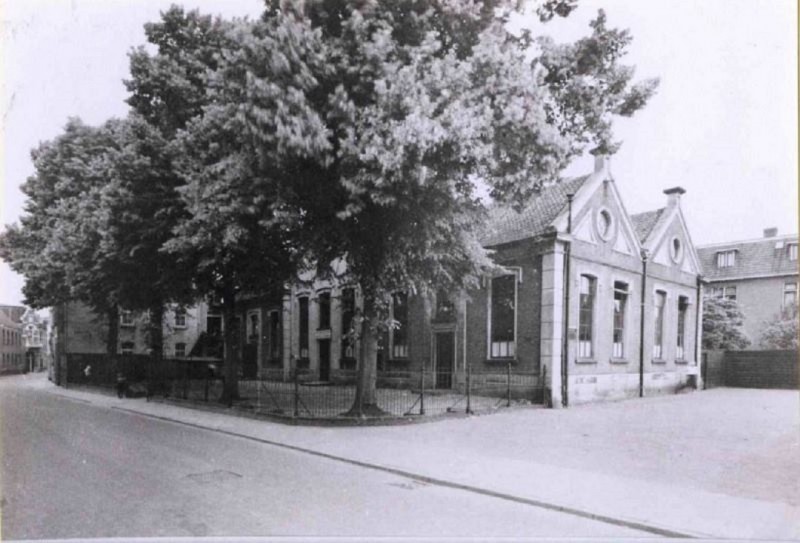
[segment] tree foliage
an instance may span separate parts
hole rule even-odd
[[[759,342],[761,347],[765,349],[798,349],[798,336],[799,332],[798,309],[796,303],[785,308],[766,323],[762,331]]]
[[[703,308],[703,332],[702,343],[704,349],[715,350],[729,350],[744,349],[750,345],[750,341],[742,331],[744,317],[736,301],[723,298],[709,298],[704,299]]]

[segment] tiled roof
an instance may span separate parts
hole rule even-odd
[[[656,210],[635,214],[630,216],[635,231],[641,243],[645,242],[658,222],[666,208],[661,208]]]
[[[481,243],[485,246],[493,246],[538,236],[544,233],[546,229],[555,219],[567,204],[567,194],[576,194],[590,176],[584,176],[563,181],[542,190],[525,210],[518,212],[508,207],[494,207],[489,212],[489,218],[486,230],[481,239]]]
[[[789,259],[788,243],[797,243],[798,239],[796,235],[710,245],[696,248],[704,275],[708,279],[715,280],[776,275],[791,273],[798,274],[798,261]],[[736,254],[733,266],[717,268],[717,252],[735,250]],[[782,247],[775,246],[782,243]]]

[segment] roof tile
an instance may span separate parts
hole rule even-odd
[[[791,273],[798,274],[798,260],[789,260],[789,252],[788,245],[798,241],[797,235],[735,242],[698,247],[697,251],[705,278],[713,280],[723,280],[729,278],[740,278],[754,276],[783,275]],[[734,266],[717,268],[717,252],[736,250]]]

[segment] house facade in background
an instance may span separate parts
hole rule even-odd
[[[26,309],[21,306],[0,306],[0,374],[11,373],[19,373],[27,371],[24,340],[23,342],[23,327],[21,322],[21,318]]]
[[[67,302],[53,308],[51,316],[53,324],[52,338],[53,352],[55,364],[65,368],[65,357],[69,354],[103,354],[107,352],[106,340],[108,332],[108,324],[105,318],[99,316],[83,303],[77,302]],[[217,331],[217,339],[221,330],[221,315],[213,313],[208,304],[202,303],[189,307],[171,306],[164,314],[164,357],[184,357],[194,353],[199,355],[198,350],[202,347],[208,350],[210,343],[207,330]],[[119,334],[117,348],[118,354],[148,354],[149,350],[146,333],[147,317],[146,313],[136,313],[121,309],[119,317]]]
[[[454,296],[439,293],[421,297],[399,292],[393,296],[392,317],[397,326],[381,339],[378,367],[399,385],[415,386],[421,367],[431,370],[427,386],[443,389],[463,386],[468,367],[474,379],[491,372],[513,371],[532,375],[532,394],[554,406],[674,391],[696,375],[702,302],[699,292],[699,261],[680,209],[681,188],[667,189],[667,205],[660,210],[629,216],[604,160],[598,159],[594,173],[549,187],[522,213],[501,209],[493,210],[482,241],[504,270],[484,279],[481,289]],[[357,285],[324,281],[306,281],[277,296],[240,300],[239,324],[244,375],[289,378],[295,367],[308,370],[319,382],[353,379],[356,361],[350,328],[361,302]]]
[[[776,228],[767,228],[762,238],[706,245],[697,248],[706,282],[706,295],[736,300],[745,317],[743,331],[750,341],[752,348],[757,348],[765,323],[776,317],[783,310],[798,303],[798,238],[797,234],[779,236]]]
[[[26,353],[26,364],[29,371],[42,371],[46,369],[51,365],[52,355],[52,347],[50,341],[50,332],[49,319],[41,316],[38,312],[28,307],[20,319],[23,327],[23,340]]]

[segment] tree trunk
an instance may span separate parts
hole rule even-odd
[[[107,309],[106,316],[108,323],[108,327],[106,339],[106,350],[110,361],[113,361],[117,354],[118,349],[119,329],[119,308],[116,304]]]
[[[377,319],[373,302],[365,299],[364,304],[363,318],[360,328],[358,352],[357,378],[355,400],[347,416],[366,417],[387,416],[386,412],[379,407],[377,401],[377,366],[378,336],[376,324]]]
[[[238,358],[236,348],[238,341],[238,331],[235,324],[236,314],[235,289],[232,284],[226,282],[223,286],[223,312],[224,332],[223,337],[224,351],[224,374],[225,378],[223,392],[220,402],[228,404],[232,403],[232,401],[240,399],[238,385]]]

